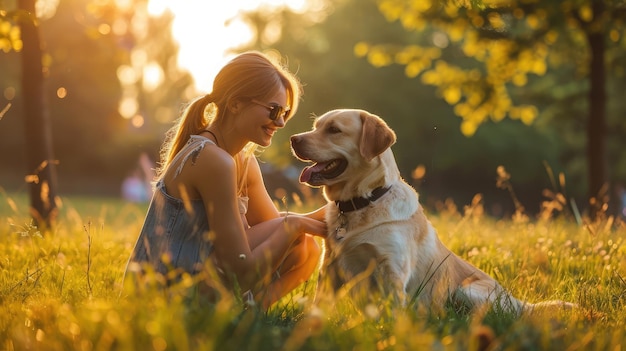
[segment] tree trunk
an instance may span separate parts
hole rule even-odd
[[[587,127],[587,149],[588,171],[588,196],[590,200],[590,215],[593,219],[602,211],[606,211],[605,204],[609,204],[608,164],[605,145],[606,123],[605,62],[604,58],[605,49],[604,34],[602,28],[601,17],[605,10],[602,0],[594,0],[592,4],[594,17],[593,21],[587,28],[587,38],[589,43],[591,59],[590,68],[589,113]]]
[[[57,215],[56,196],[56,175],[55,162],[53,158],[51,128],[45,97],[44,80],[42,61],[42,53],[38,25],[35,13],[35,0],[18,0],[18,7],[23,13],[19,21],[23,44],[23,49],[21,53],[23,109],[24,114],[26,158],[28,176],[26,178],[29,183],[30,207],[31,216],[39,228],[46,230],[52,226]]]

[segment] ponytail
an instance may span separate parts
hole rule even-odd
[[[210,119],[207,113],[207,107],[213,102],[213,98],[211,94],[207,94],[192,101],[185,109],[175,125],[167,131],[163,146],[160,152],[160,157],[161,163],[157,172],[158,177],[163,172],[172,161],[175,156],[184,146],[192,135],[198,134],[203,130],[207,128]]]

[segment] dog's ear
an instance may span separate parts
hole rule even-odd
[[[396,142],[396,136],[394,131],[379,117],[362,110],[360,116],[362,123],[362,129],[360,143],[360,153],[368,161],[379,155]]]

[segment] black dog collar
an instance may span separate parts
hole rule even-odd
[[[391,187],[378,187],[372,191],[371,196],[367,197],[356,197],[351,199],[347,201],[335,201],[335,203],[339,209],[341,213],[349,212],[361,209],[367,206],[372,202],[378,199],[386,193]]]

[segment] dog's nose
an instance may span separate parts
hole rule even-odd
[[[296,144],[300,142],[301,141],[301,137],[298,135],[292,135],[290,138],[290,140],[292,144]]]

